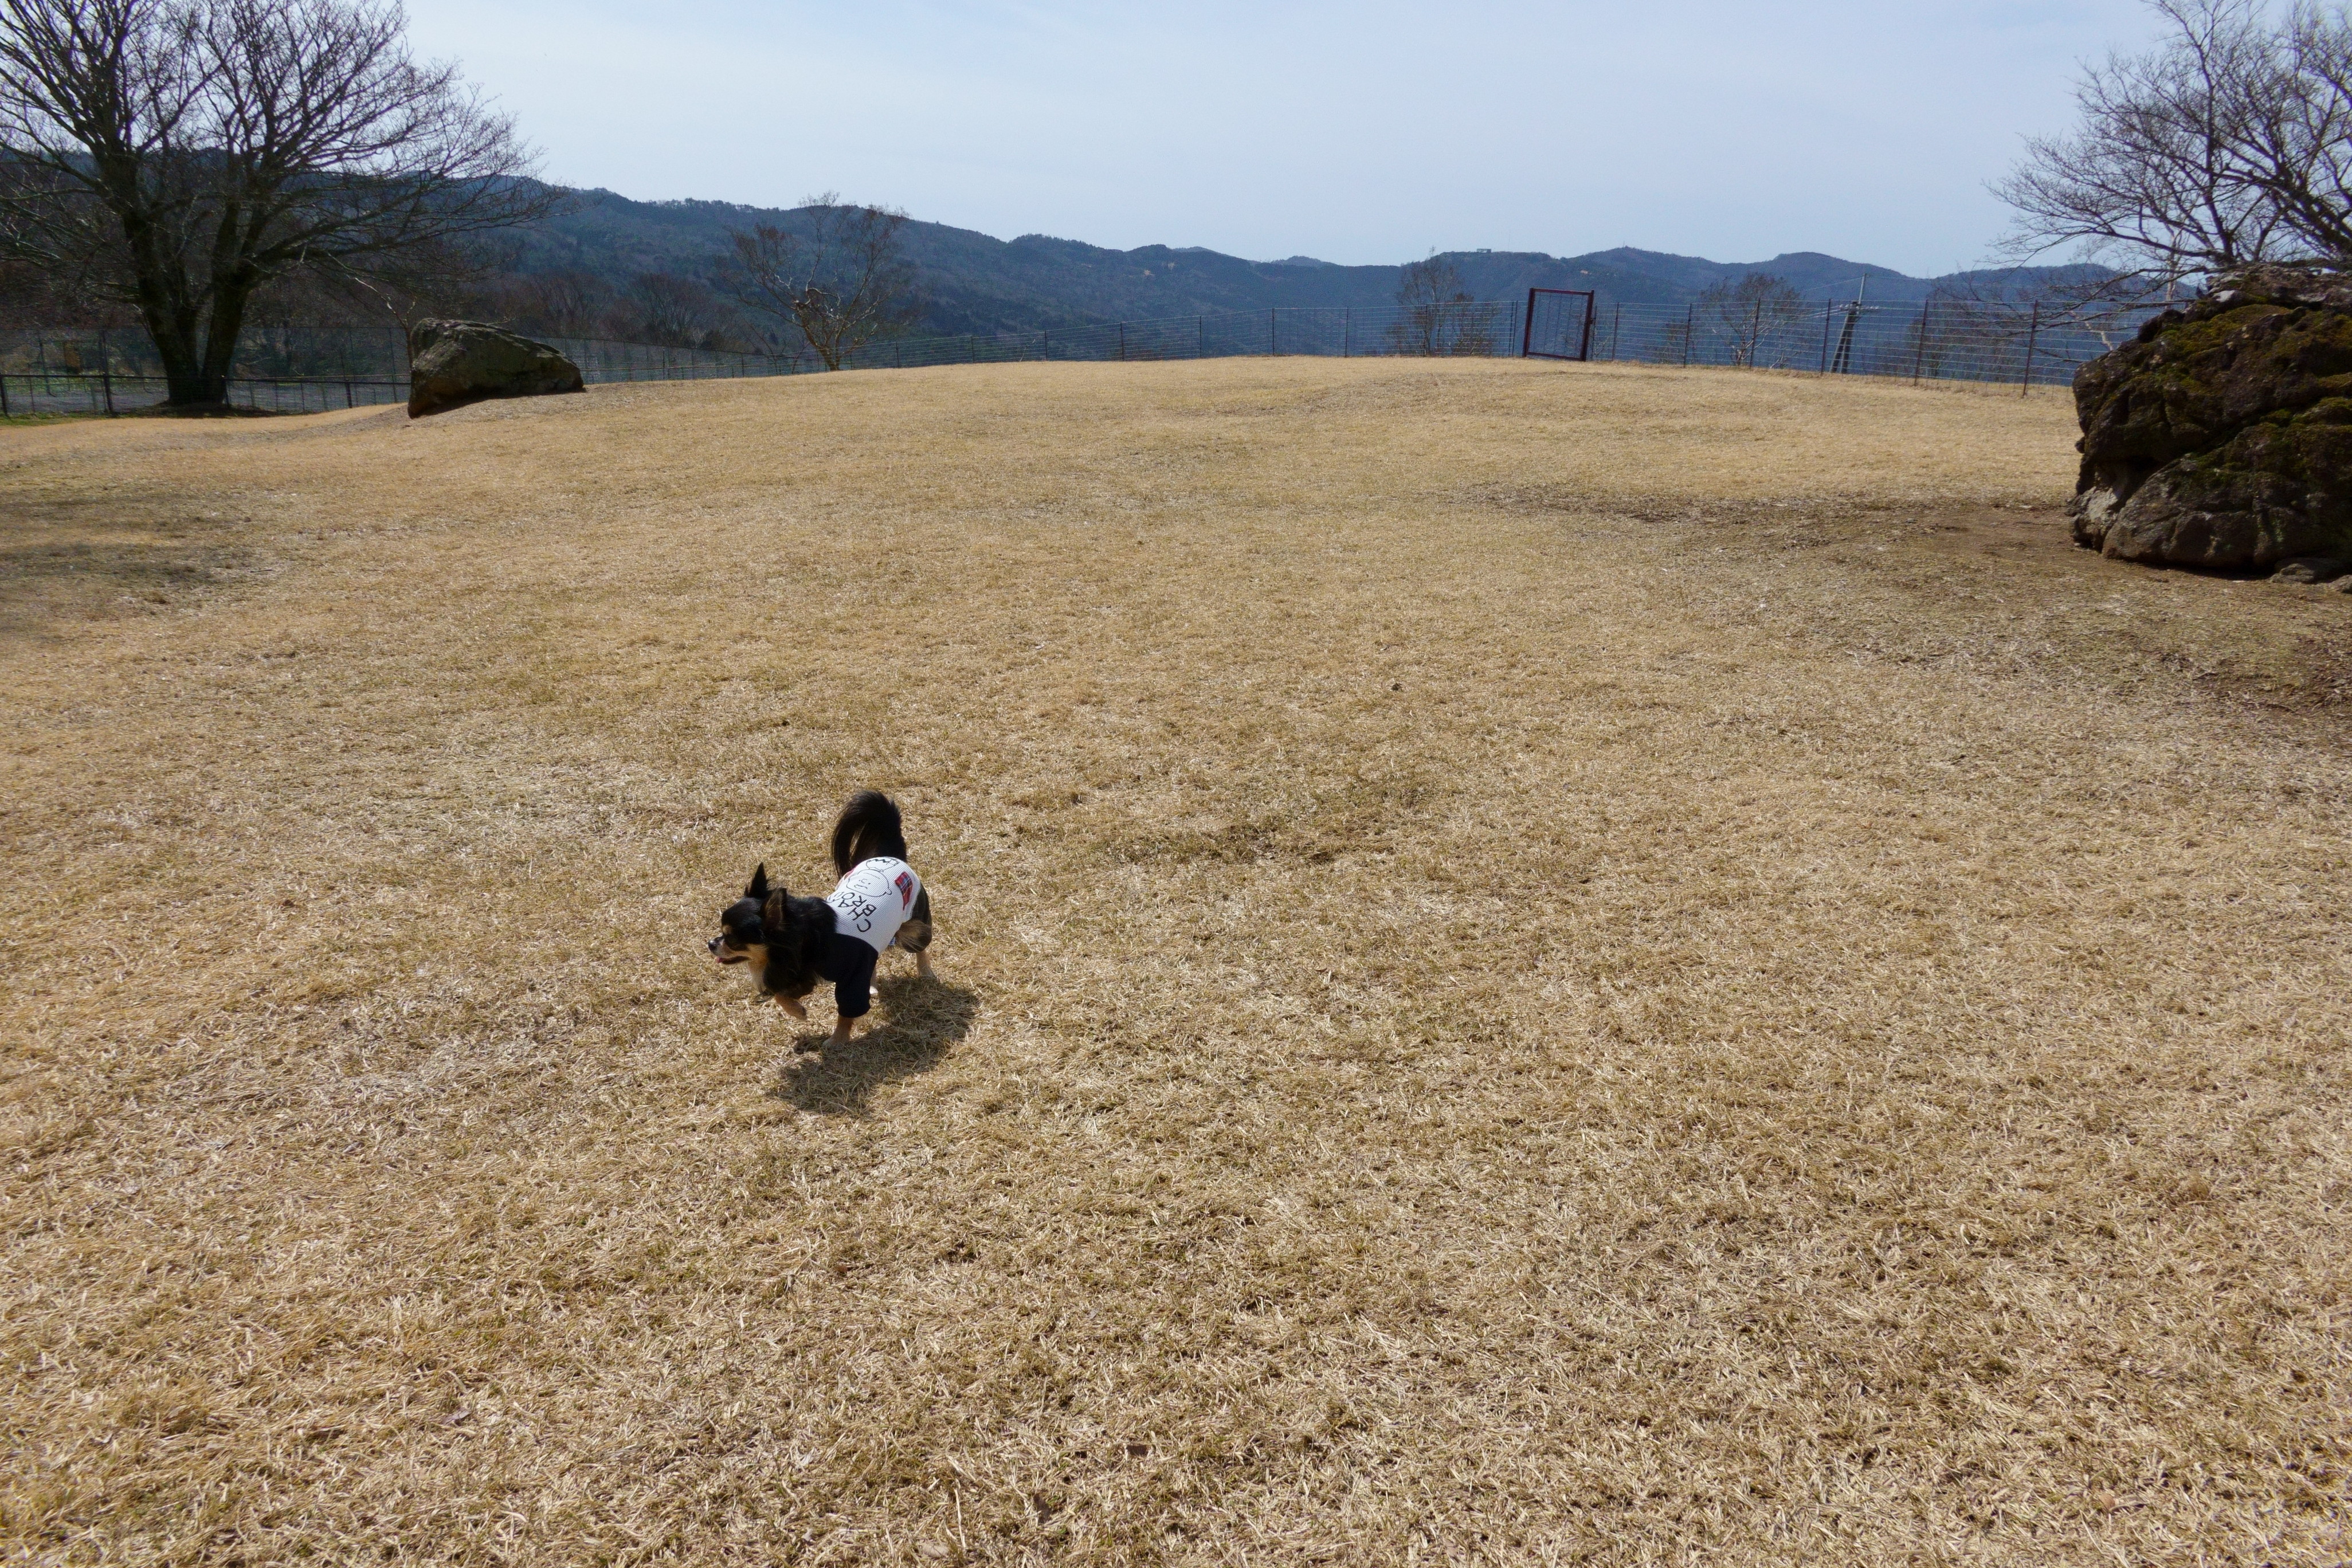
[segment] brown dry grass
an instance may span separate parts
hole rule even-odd
[[[2055,510],[2071,478],[2064,401],[1731,373],[1248,360],[1173,366],[1046,366],[625,389],[406,421],[385,411],[231,426],[70,425],[0,435],[5,996],[5,1541],[35,1561],[903,1562],[2321,1562],[2345,1557],[2351,1413],[2346,660],[2352,597],[2128,569],[2072,551]],[[941,914],[941,987],[891,972],[872,1039],[819,1059],[696,946],[755,857],[813,886],[830,810],[862,783],[899,793]]]

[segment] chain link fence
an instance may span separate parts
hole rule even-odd
[[[2128,340],[2160,305],[2084,305],[2077,301],[1936,300],[1895,305],[1783,300],[1724,306],[1599,302],[1591,345],[1591,360],[1672,366],[1727,366],[1841,374],[2065,386],[2080,364]],[[1402,307],[1274,309],[1003,333],[878,340],[843,358],[842,369],[886,369],[1049,361],[1158,361],[1262,355],[1356,357],[1517,357],[1521,352],[1528,304],[1516,300]],[[292,414],[404,402],[408,394],[405,339],[392,329],[277,327],[248,333],[229,393],[235,405]],[[126,414],[163,402],[166,388],[151,342],[136,329],[0,331],[0,414]],[[591,384],[774,376],[823,371],[814,353],[767,355],[557,336],[545,340],[572,358]]]
[[[67,414],[115,416],[134,413],[165,403],[169,387],[161,374],[117,374],[104,369],[78,373],[0,373],[0,416]],[[405,404],[409,391],[406,380],[298,377],[244,377],[230,382],[229,401],[235,406],[269,413],[315,413],[381,404]]]
[[[1724,365],[1927,380],[1957,380],[2014,384],[2023,392],[2037,386],[2069,386],[2078,366],[2133,339],[2142,323],[2165,307],[2153,303],[2111,304],[2062,300],[1990,301],[1948,300],[1884,306],[1827,300],[1812,304],[1752,302],[1738,310],[1703,306],[1604,305],[1597,314],[1592,358],[1671,365]]]

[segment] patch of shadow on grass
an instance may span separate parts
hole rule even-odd
[[[878,981],[876,988],[888,1021],[841,1047],[797,1057],[784,1070],[773,1094],[806,1112],[859,1117],[869,1114],[871,1095],[882,1085],[928,1071],[943,1060],[950,1047],[968,1034],[979,1007],[978,994],[970,988],[915,975]],[[796,1043],[796,1051],[815,1051],[826,1037],[810,1034]]]
[[[1556,516],[1596,525],[1603,534],[1613,534],[1628,521],[1673,540],[1696,541],[1703,536],[1710,548],[1734,539],[1761,555],[1832,546],[1869,523],[1872,509],[1848,498],[1811,496],[1781,500],[1680,498],[1601,490],[1549,483],[1481,483],[1446,493],[1447,500],[1511,513]]]
[[[1416,774],[1358,778],[1321,790],[1299,809],[1265,812],[1209,828],[1177,826],[1133,830],[1114,840],[1114,854],[1125,862],[1177,861],[1251,862],[1292,856],[1312,864],[1327,864],[1345,854],[1393,852],[1404,836],[1423,830],[1434,816],[1438,792]]]
[[[15,509],[0,536],[0,639],[31,638],[60,629],[60,624],[153,613],[207,595],[223,585],[253,576],[257,560],[251,549],[224,540],[220,527],[125,500],[34,504]]]
[[[2278,656],[2263,661],[2224,660],[2212,669],[2195,671],[2211,695],[2276,715],[2320,718],[2338,721],[2352,720],[2352,631],[2339,630],[2330,634],[2304,636]]]

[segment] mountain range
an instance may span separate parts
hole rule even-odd
[[[1398,265],[1341,266],[1302,256],[1258,262],[1197,247],[1148,246],[1124,251],[1035,233],[1007,240],[941,224],[909,219],[900,236],[924,301],[916,333],[986,333],[1282,307],[1363,307],[1393,304],[1402,271]],[[1445,253],[1474,299],[1508,299],[1534,287],[1594,289],[1605,303],[1674,303],[1754,272],[1776,275],[1810,298],[1850,299],[1865,284],[1872,301],[1921,300],[1936,289],[2029,290],[2104,275],[2099,269],[2078,267],[1966,271],[1929,279],[1816,252],[1793,252],[1752,263],[1727,263],[1622,247],[1577,256],[1482,249]],[[741,331],[740,311],[709,289],[716,265],[731,248],[730,232],[763,224],[797,227],[804,212],[697,200],[639,202],[603,190],[586,190],[523,235],[513,275],[523,280],[561,277],[609,292],[616,301],[655,294],[708,293],[707,312]],[[520,298],[509,314],[526,319],[534,314]]]

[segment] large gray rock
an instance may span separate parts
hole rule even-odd
[[[2260,266],[2216,278],[2211,291],[2189,306],[2156,316],[2130,342],[2083,366],[2074,380],[2084,458],[2072,513],[2076,542],[2115,558],[2233,571],[2265,569],[2296,557],[2352,558],[2352,275],[2311,267]]]
[[[583,391],[584,384],[580,369],[558,350],[489,324],[456,321],[428,320],[417,322],[409,331],[412,392],[407,409],[412,419],[488,398],[524,396]]]

